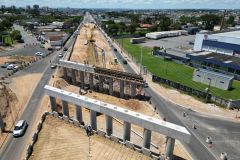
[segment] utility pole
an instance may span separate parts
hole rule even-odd
[[[140,74],[141,76],[142,68],[142,57],[143,45],[141,48],[141,60],[140,64],[141,62],[140,69]]]
[[[212,79],[208,78],[210,80],[209,85],[206,96],[205,102],[207,102],[208,92],[209,94],[210,88],[211,80]]]

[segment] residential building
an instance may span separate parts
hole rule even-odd
[[[1,8],[4,9],[7,7],[5,5],[1,5]]]
[[[12,5],[14,6],[9,7],[12,9],[16,9],[16,6]]]
[[[38,10],[39,10],[39,5],[35,5],[37,4],[33,5],[33,9]]]
[[[26,5],[26,8],[24,9],[29,10],[31,9],[30,5]]]

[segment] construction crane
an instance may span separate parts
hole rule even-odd
[[[225,10],[223,14],[222,20],[220,28],[221,31],[222,29],[222,28],[224,21],[226,10]]]
[[[142,84],[140,89],[136,88],[137,94],[138,99],[140,99],[141,93],[145,85],[145,83]]]
[[[106,68],[105,54],[104,48],[103,50],[99,45],[98,45],[95,43],[93,42],[91,43],[102,51],[102,56],[104,68]]]

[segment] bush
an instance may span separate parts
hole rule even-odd
[[[15,39],[13,40],[17,40],[20,41],[22,37],[20,34],[15,34],[13,38]]]

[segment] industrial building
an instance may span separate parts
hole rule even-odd
[[[173,30],[175,31],[170,31],[154,32],[148,33],[146,34],[146,38],[153,39],[158,39],[168,37],[172,37],[182,35],[187,35],[188,33],[188,31],[182,30]]]
[[[235,79],[240,80],[240,29],[234,29],[230,30],[224,30],[212,32],[204,33],[197,33],[196,36],[194,46],[194,51],[198,51],[196,53],[185,55],[190,58],[190,65],[196,68],[201,68],[217,72],[228,75],[234,76]]]
[[[195,34],[201,31],[201,28],[199,27],[191,27],[185,26],[181,28],[183,29],[181,30],[185,30],[188,31],[188,34]]]
[[[228,90],[232,88],[233,78],[235,77],[226,75],[219,73],[215,73],[217,72],[210,71],[203,69],[196,69],[194,72],[193,76],[193,80],[199,82],[212,86],[216,87],[221,89]]]

